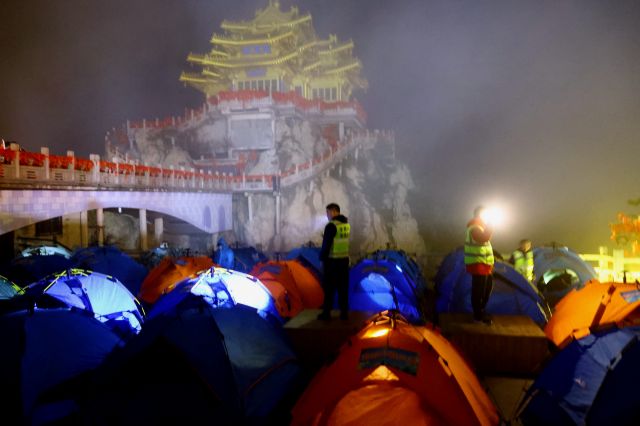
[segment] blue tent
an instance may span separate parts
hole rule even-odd
[[[186,296],[192,301],[175,305],[149,319],[141,333],[129,342],[125,348],[114,355],[97,374],[96,391],[85,406],[88,415],[96,418],[94,423],[117,424],[135,419],[142,424],[283,424],[270,421],[278,407],[297,387],[299,369],[294,353],[288,345],[282,330],[258,316],[254,310],[244,306],[214,308],[202,298],[191,295]]]
[[[214,308],[231,308],[236,304],[228,289],[221,280],[212,279],[208,277],[199,276],[195,278],[188,278],[177,284],[172,291],[161,296],[148,313],[147,319],[150,320],[169,311],[175,310],[180,305],[183,310],[190,304],[201,305],[197,299],[202,299]]]
[[[269,291],[256,277],[236,271],[223,268],[212,267],[195,278],[188,279],[178,284],[174,290],[161,298],[160,300],[182,287],[178,294],[188,291],[194,294],[202,296],[209,299],[221,298],[225,297],[223,294],[219,293],[220,289],[219,284],[223,285],[232,299],[233,304],[241,304],[255,309],[259,315],[267,319],[281,323],[282,319],[277,310],[274,299]],[[217,304],[221,302],[216,302],[211,305]]]
[[[307,245],[290,250],[285,256],[285,260],[298,260],[307,267],[321,280],[323,276],[323,264],[320,258],[320,254],[321,248]]]
[[[77,269],[72,269],[52,275],[23,289],[25,297],[33,299],[38,307],[38,296],[46,295],[59,301],[69,307],[85,310],[122,337],[126,337],[140,332],[143,319],[143,311],[136,298],[128,291],[126,287],[115,278],[100,273]]]
[[[40,424],[63,417],[74,411],[74,404],[65,393],[56,391],[63,383],[97,367],[114,348],[122,344],[121,340],[104,325],[91,316],[79,310],[59,309],[36,310],[32,311],[20,311],[0,316],[0,339],[2,346],[0,353],[0,364],[2,368],[2,380],[3,398],[0,398],[0,410],[3,420],[10,424]]]
[[[493,280],[494,284],[493,290],[486,308],[488,313],[492,314],[513,315],[526,315],[539,325],[543,325],[548,319],[548,308],[546,302],[536,289],[519,273],[508,263],[496,261]],[[471,288],[471,275],[466,272],[463,250],[458,248],[444,258],[435,277],[435,285],[437,294],[436,307],[436,312],[458,312],[471,313],[472,309],[470,300]]]
[[[233,248],[234,260],[234,267],[230,269],[245,273],[249,273],[253,268],[256,264],[268,260],[267,256],[263,253],[259,251],[254,247],[237,247]]]
[[[71,255],[71,251],[65,247],[61,245],[43,245],[41,246],[29,247],[23,250],[20,254],[24,257],[28,257],[34,255],[40,255],[44,256],[49,255],[60,255],[70,259]]]
[[[8,279],[0,275],[0,300],[9,299],[15,296],[19,292],[20,288],[14,284]]]
[[[412,323],[424,322],[423,300],[426,289],[418,269],[411,269],[409,262],[401,252],[376,252],[369,258],[364,259],[351,268],[349,279],[350,283],[349,298],[349,303],[352,310],[375,312],[391,309],[396,309]]]
[[[640,424],[640,393],[637,388],[640,381],[640,370],[637,365],[640,358],[640,328],[635,327],[597,332],[572,342],[553,357],[528,390],[525,396],[519,417],[523,424],[528,425],[551,424],[556,425],[571,425],[580,424],[607,425]]]
[[[580,256],[566,247],[537,247],[533,249],[534,257],[534,270],[538,289],[542,292],[549,303],[553,305],[571,290],[582,288],[587,281],[597,278],[596,273],[592,266],[580,258]]]
[[[7,263],[0,266],[0,274],[9,279],[20,287],[26,286],[56,272],[64,271],[72,266],[71,260],[61,255],[53,254],[55,255],[33,255],[26,257],[17,257]]]
[[[92,246],[75,251],[71,259],[74,268],[84,269],[112,276],[116,278],[127,287],[130,292],[135,295],[139,293],[141,284],[148,272],[146,268],[132,258],[115,247],[111,246]]]
[[[414,259],[405,252],[401,250],[378,250],[368,257],[373,258],[385,258],[394,261],[411,279],[415,283],[416,288],[426,288],[426,282],[418,265]]]

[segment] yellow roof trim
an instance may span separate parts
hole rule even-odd
[[[222,21],[221,28],[225,30],[236,31],[261,30],[270,30],[274,28],[283,27],[293,27],[303,23],[309,22],[312,18],[310,14],[301,17],[293,20],[282,22],[275,22],[267,24],[256,24],[255,22],[243,23],[244,22]]]
[[[208,83],[210,80],[201,77],[197,77],[191,74],[182,73],[180,76],[179,81],[185,82],[196,83]]]
[[[321,65],[321,61],[317,61],[313,63],[304,67],[303,70],[305,72],[312,70],[314,68],[316,68]]]
[[[223,61],[219,61],[211,58],[204,57],[200,57],[196,55],[189,55],[187,61],[197,62],[203,65],[216,66],[222,68],[242,68],[260,66],[278,65],[291,59],[299,55],[301,51],[295,51],[286,55],[276,58],[270,60],[235,63],[231,63]]]
[[[293,31],[288,31],[288,32],[272,37],[253,39],[241,40],[237,40],[225,38],[214,34],[210,42],[212,43],[224,45],[241,46],[256,44],[273,43],[292,36],[294,35]]]
[[[318,54],[321,55],[333,54],[342,51],[355,47],[353,41],[349,41],[351,42],[345,43],[335,48],[331,48],[328,50],[319,51]]]
[[[353,63],[340,67],[326,71],[324,74],[335,74],[351,70],[352,69],[357,68],[361,66],[361,63],[358,61],[353,62]]]
[[[202,75],[204,75],[214,77],[218,77],[218,78],[222,77],[221,75],[211,71],[205,69],[205,70],[202,71]]]
[[[220,50],[214,49],[212,49],[211,52],[211,54],[227,57],[229,57],[229,54],[226,52]]]

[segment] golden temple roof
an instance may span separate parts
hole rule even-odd
[[[360,74],[362,66],[359,60],[352,55],[354,45],[353,41],[339,42],[336,35],[331,35],[326,39],[320,39],[315,32],[310,14],[300,15],[296,7],[292,7],[289,12],[281,11],[278,1],[270,1],[266,8],[257,11],[253,20],[232,22],[224,20],[221,26],[225,34],[214,34],[211,39],[212,49],[208,54],[189,54],[186,61],[193,65],[203,67],[199,73],[182,73],[179,80],[190,85],[210,96],[221,90],[263,90],[268,82],[268,90],[288,91],[294,89],[307,98],[321,96],[328,100],[349,100],[353,89],[366,88],[368,83]],[[278,82],[274,87],[272,82]]]

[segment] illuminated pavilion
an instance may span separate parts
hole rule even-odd
[[[221,25],[222,34],[213,34],[211,41],[212,49],[206,54],[188,54],[187,62],[202,69],[196,73],[182,73],[179,80],[204,93],[206,98],[225,91],[262,91],[270,93],[295,91],[298,95],[310,100],[316,99],[331,102],[351,100],[353,89],[367,89],[367,81],[360,74],[362,64],[353,54],[353,41],[340,42],[334,34],[325,39],[319,38],[316,34],[310,14],[301,15],[295,6],[287,12],[281,11],[278,1],[270,1],[265,9],[256,11],[254,19],[247,21],[223,21]]]

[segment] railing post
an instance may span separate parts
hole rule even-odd
[[[96,184],[100,184],[100,155],[94,154],[89,158],[93,161],[94,166],[92,170],[92,182]]]
[[[181,182],[180,186],[181,188],[185,188],[187,184],[185,177],[185,168],[184,166],[180,166],[181,176]]]
[[[173,165],[170,165],[169,168],[171,172],[169,181],[170,183],[170,187],[173,188],[175,187],[175,170]]]
[[[617,282],[621,282],[623,277],[625,268],[624,263],[624,249],[613,249],[613,276],[614,274],[613,280]]]
[[[117,156],[113,158],[113,162],[115,163],[116,167],[115,173],[115,177],[114,181],[117,186],[120,182],[119,164],[119,160]]]
[[[74,182],[75,182],[75,155],[74,151],[68,150],[67,153],[67,157],[71,157],[71,162],[69,166],[69,167],[71,171],[71,181]]]
[[[50,179],[50,175],[49,162],[50,162],[49,157],[49,148],[47,147],[41,147],[41,154],[45,155],[44,159],[45,179],[48,180]]]
[[[609,277],[607,277],[606,272],[608,268],[608,249],[604,246],[599,246],[599,258],[598,262],[599,272],[599,281],[604,282],[608,281]]]
[[[10,150],[14,151],[15,153],[14,161],[15,171],[15,177],[16,179],[20,179],[20,148],[18,144],[16,143],[11,143],[10,146]]]

